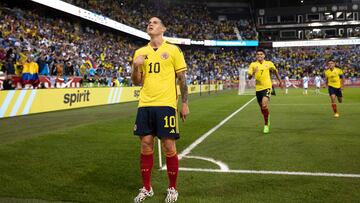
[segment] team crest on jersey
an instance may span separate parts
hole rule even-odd
[[[165,60],[169,58],[169,54],[166,52],[165,52],[161,54],[161,59]]]

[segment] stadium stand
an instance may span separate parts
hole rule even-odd
[[[65,18],[51,17],[42,13],[38,10],[27,8],[11,8],[5,5],[1,5],[0,50],[0,79],[4,85],[4,89],[23,88],[21,81],[23,65],[28,58],[37,63],[41,82],[38,87],[111,86],[115,77],[119,81],[121,86],[131,86],[130,74],[131,70],[132,52],[145,42],[108,29],[99,28],[71,18]],[[267,50],[268,58],[272,60],[279,69],[282,77],[288,76],[293,79],[300,79],[305,71],[309,73],[311,77],[316,74],[323,74],[326,59],[332,57],[340,62],[339,66],[343,68],[346,78],[354,78],[359,77],[360,68],[359,61],[360,48],[356,46],[336,46],[324,48],[320,47],[305,48],[276,48]],[[254,60],[254,49],[244,48],[208,48],[201,46],[182,46],[189,67],[188,76],[188,84],[214,83],[218,81],[236,81],[239,75],[238,68],[247,68],[250,62]],[[222,36],[230,40],[232,34],[226,32],[227,26],[220,25],[216,26],[216,21],[212,20],[206,8],[196,5],[187,10],[187,14],[179,17],[182,22],[193,19],[202,19],[203,22],[174,23],[175,27],[169,27],[170,36],[187,37],[200,33],[200,37],[211,37]],[[142,30],[147,25],[139,23],[144,19],[135,17],[128,21],[123,15],[131,10],[135,13],[131,16],[141,16],[135,12],[143,12],[144,4],[134,1],[133,4],[126,2],[122,5],[116,1],[87,1],[78,0],[69,2],[96,12],[103,13],[110,10],[119,15],[114,18],[121,22],[140,25]],[[240,20],[236,22],[246,39],[253,39],[254,35],[249,34],[246,29],[253,30],[248,20]],[[180,27],[195,25],[209,25],[215,23],[211,29],[205,28],[200,32],[189,27]],[[66,85],[70,80],[74,80],[74,84]],[[215,34],[211,36],[206,34],[208,31]],[[193,17],[184,19],[186,15],[192,15]],[[6,74],[11,81],[4,80]],[[200,8],[207,12],[199,12]],[[140,5],[137,10],[134,5]],[[170,19],[175,20],[173,15]],[[233,22],[229,20],[229,25]],[[111,10],[109,7],[116,8]]]
[[[150,1],[132,0],[123,1],[109,0],[94,1],[92,0],[67,0],[66,2],[76,5],[102,15],[107,16],[119,22],[142,30],[146,30],[146,24],[143,20],[148,18],[161,12],[164,20],[168,30],[166,34],[171,37],[189,38],[201,40],[209,39],[233,40],[238,39],[233,28],[238,28],[240,31],[240,38],[256,40],[257,38],[257,34],[254,23],[250,19],[228,20],[221,21],[212,17],[210,12],[205,3],[192,4],[164,1],[161,8],[153,4],[155,3]]]

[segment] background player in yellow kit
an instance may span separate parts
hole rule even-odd
[[[342,98],[343,98],[342,94],[343,82],[342,78],[343,76],[343,71],[335,66],[335,61],[331,59],[331,60],[328,61],[328,67],[329,67],[325,72],[326,83],[328,87],[328,90],[332,105],[332,108],[334,113],[334,117],[339,117],[339,114],[337,108],[336,102],[336,98],[337,98],[339,103],[342,103]]]
[[[279,86],[282,87],[282,82],[278,73],[278,71],[274,65],[271,61],[265,61],[265,51],[259,48],[256,52],[256,61],[251,63],[248,70],[248,79],[254,78],[256,82],[256,95],[258,103],[261,109],[262,115],[263,113],[265,123],[263,131],[265,134],[269,133],[270,124],[269,117],[269,103],[270,97],[272,90],[272,84],[270,75],[270,71],[274,73],[279,82]]]

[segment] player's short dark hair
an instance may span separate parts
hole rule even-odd
[[[264,49],[258,49],[257,48],[256,53],[261,52],[265,55],[266,55],[266,53]]]
[[[167,27],[165,25],[165,21],[164,23],[163,18],[162,18],[157,15],[152,16],[150,19],[153,18],[154,18],[154,17],[159,19],[161,24],[165,27]]]

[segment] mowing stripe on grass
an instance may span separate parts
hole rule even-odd
[[[280,103],[273,103],[269,105],[272,106],[326,106],[331,105],[330,101],[329,103],[307,103],[309,104],[304,103],[300,104],[302,103],[294,103],[290,104]],[[354,105],[359,106],[360,104],[360,103],[353,102],[351,103],[343,103],[339,104],[342,106],[343,105],[351,106]]]
[[[219,123],[219,124],[214,127],[200,137],[194,142],[180,153],[179,156],[179,160],[183,157],[190,153],[192,150],[202,142],[210,135],[223,125],[230,119],[252,102],[257,97],[253,97],[252,99],[242,106],[237,110],[230,115]]]
[[[318,93],[321,95],[328,96],[328,94],[321,92]]]
[[[360,174],[350,174],[336,173],[316,172],[300,172],[280,171],[275,171],[255,170],[227,170],[227,171],[219,169],[211,169],[191,168],[186,168],[180,167],[179,170],[181,171],[200,172],[204,172],[225,173],[232,173],[253,174],[260,174],[281,175],[287,175],[308,176],[316,176],[337,177],[341,177],[356,178],[360,178]]]

